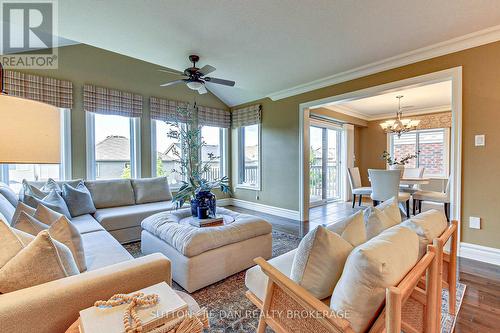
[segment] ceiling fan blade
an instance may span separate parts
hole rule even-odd
[[[159,86],[164,87],[174,85],[179,83],[183,83],[186,81],[182,80],[175,80],[177,81],[173,81],[162,84]]]
[[[207,89],[206,89],[205,85],[202,85],[198,90],[198,92],[199,94],[203,94],[207,93]]]
[[[197,71],[203,75],[206,75],[216,70],[216,68],[212,66],[208,65],[203,66],[201,69],[200,69]]]
[[[171,74],[180,75],[184,75],[183,72],[177,71],[178,70],[164,69],[157,69],[157,71],[166,73]]]
[[[235,82],[230,80],[226,80],[217,78],[206,77],[203,79],[207,82],[219,84],[229,86],[234,86],[235,84]]]

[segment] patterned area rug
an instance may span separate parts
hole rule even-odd
[[[227,278],[224,280],[204,288],[191,294],[201,307],[205,307],[209,311],[210,321],[210,333],[230,333],[234,332],[245,333],[255,332],[257,328],[260,312],[245,296],[246,289],[244,281],[245,279],[245,272],[241,272]],[[295,236],[277,231],[273,231],[273,258],[287,252],[297,247],[300,242],[300,238]],[[448,291],[443,289],[442,300],[442,306],[441,333],[449,333],[453,332],[456,320],[456,317],[448,313]],[[140,249],[140,242],[123,245],[134,257],[138,257],[142,256]],[[460,309],[465,291],[466,287],[463,283],[458,283],[457,288],[457,314]],[[177,290],[184,291],[182,287],[173,282],[173,288]],[[273,332],[269,328],[267,332]]]

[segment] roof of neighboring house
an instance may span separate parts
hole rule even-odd
[[[179,151],[180,151],[180,147],[179,143],[171,143],[164,152],[160,152],[159,154],[163,162],[164,161],[172,161],[177,159],[173,152],[174,147]],[[206,145],[202,147],[202,156],[204,161],[208,160],[208,153],[212,153],[214,157],[219,157],[220,153],[218,145]]]
[[[130,142],[128,138],[121,136],[112,135],[107,137],[96,145],[96,161],[130,161]]]

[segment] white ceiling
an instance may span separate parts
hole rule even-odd
[[[209,84],[209,89],[229,105],[235,105],[261,98],[267,95],[417,49],[500,24],[500,0],[375,0],[371,1],[295,0],[182,0],[150,0],[146,1],[130,0],[59,0],[59,35],[63,37],[175,69],[180,70],[188,67],[187,56],[192,53],[201,55],[200,67],[208,63],[218,68],[213,76],[237,81],[236,87],[232,88]]]
[[[398,101],[396,97],[400,95],[404,96],[401,100],[401,105],[404,115],[409,115],[447,111],[451,110],[452,84],[451,80],[442,82],[436,83],[421,86],[403,89],[370,97],[345,102],[325,107],[335,111],[359,117],[363,119],[370,120],[382,119],[388,117],[394,117],[398,107]]]

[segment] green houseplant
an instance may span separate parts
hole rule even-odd
[[[212,153],[207,154],[208,161],[203,161],[201,157],[201,151],[206,144],[201,135],[201,129],[198,123],[198,111],[196,104],[193,106],[181,107],[177,108],[175,120],[167,122],[171,126],[167,137],[178,140],[180,149],[173,147],[173,154],[177,158],[180,168],[172,170],[182,176],[181,185],[177,193],[173,194],[173,203],[178,207],[183,206],[185,202],[190,202],[192,215],[197,216],[197,208],[201,205],[209,209],[210,215],[214,216],[216,212],[216,200],[215,196],[212,192],[213,189],[218,188],[224,193],[231,193],[228,176],[225,176],[217,179],[209,180],[205,176],[209,174],[211,167],[211,162],[219,158]]]

